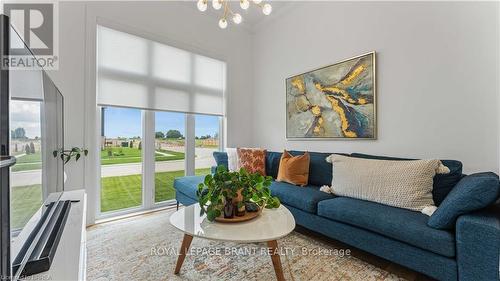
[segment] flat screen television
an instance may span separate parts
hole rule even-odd
[[[1,277],[15,280],[47,269],[56,248],[49,248],[53,243],[57,247],[58,236],[62,231],[51,231],[60,224],[64,225],[65,218],[57,217],[69,207],[59,202],[60,195],[64,189],[64,171],[63,162],[52,153],[64,147],[63,136],[63,96],[47,73],[36,64],[26,69],[10,69],[6,63],[10,57],[24,57],[36,62],[36,58],[23,41],[14,27],[10,25],[8,17],[0,14],[0,58],[2,63],[0,73],[0,153],[5,161],[0,173],[1,195],[0,203],[1,243]]]

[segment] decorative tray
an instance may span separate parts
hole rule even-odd
[[[232,218],[224,218],[224,216],[217,217],[216,216],[215,221],[223,223],[234,223],[247,221],[255,218],[261,214],[262,210],[262,208],[261,207],[258,211],[254,212],[249,212],[247,211],[244,216],[235,216]]]

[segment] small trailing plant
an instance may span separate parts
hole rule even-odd
[[[201,211],[200,215],[206,214],[209,221],[213,221],[218,217],[222,215],[224,211],[224,202],[237,197],[240,191],[243,200],[238,203],[238,207],[250,202],[257,204],[261,208],[278,208],[280,204],[279,198],[271,196],[270,186],[273,178],[268,176],[263,176],[257,173],[252,174],[247,172],[243,167],[237,172],[229,172],[226,167],[221,165],[217,167],[215,174],[210,174],[205,177],[204,182],[198,185],[197,195]]]
[[[88,154],[88,150],[83,148],[75,147],[72,148],[68,150],[63,149],[55,150],[53,152],[54,159],[55,158],[59,156],[64,162],[64,164],[68,163],[72,158],[74,158],[76,163],[79,159],[80,159],[82,155],[87,156]]]

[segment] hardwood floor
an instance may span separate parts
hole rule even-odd
[[[334,247],[345,248],[350,248],[352,256],[374,265],[398,276],[406,279],[410,281],[431,281],[436,280],[432,278],[412,270],[379,257],[364,251],[360,250],[336,240],[330,238],[297,225],[295,231],[321,241],[329,244]]]

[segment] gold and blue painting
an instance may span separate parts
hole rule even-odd
[[[376,107],[375,72],[375,51],[322,68],[298,75],[286,79],[286,136],[290,139],[376,139]]]

